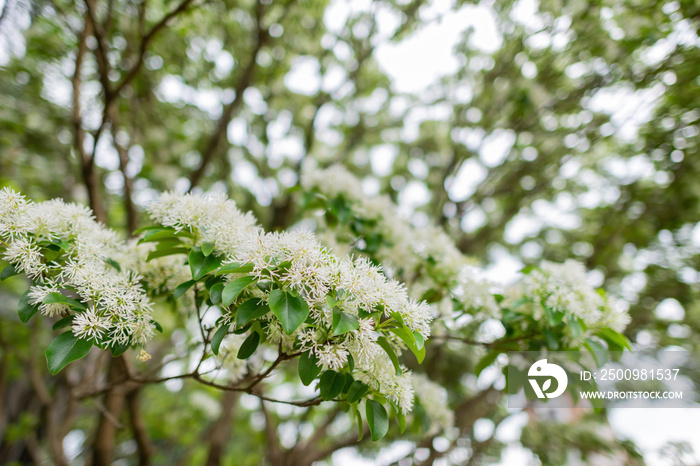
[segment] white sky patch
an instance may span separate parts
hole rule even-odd
[[[531,33],[542,29],[545,25],[540,15],[538,15],[539,3],[537,0],[520,0],[516,2],[511,11],[510,18],[514,21],[526,27],[526,30]]]
[[[608,418],[615,432],[622,438],[631,438],[643,453],[645,462],[650,466],[671,466],[672,464],[669,458],[661,458],[659,451],[664,444],[670,441],[684,440],[689,442],[696,453],[700,451],[700,438],[697,434],[697,427],[700,423],[700,410],[696,409],[616,409],[612,408],[608,414]]]
[[[438,81],[440,77],[453,73],[459,68],[460,62],[454,51],[455,46],[462,40],[464,32],[471,27],[475,30],[469,41],[472,46],[486,53],[492,53],[502,45],[502,38],[498,32],[494,13],[488,7],[466,5],[452,12],[452,2],[433,1],[425,11],[421,11],[421,17],[429,20],[435,19],[419,29],[414,33],[398,43],[383,43],[376,48],[375,56],[381,67],[390,77],[393,89],[398,92],[417,92]]]
[[[380,177],[387,176],[391,171],[395,157],[398,155],[398,149],[396,146],[389,144],[382,144],[384,145],[374,146],[370,151],[370,159],[373,173]]]
[[[272,168],[279,167],[284,159],[289,159],[295,161],[300,160],[304,152],[303,144],[300,137],[291,135],[279,139],[271,140],[268,146],[267,151],[269,158],[269,163]]]
[[[257,88],[253,87],[248,87],[243,93],[243,100],[253,113],[260,115],[264,114],[267,110],[268,106],[261,92]]]
[[[248,129],[247,122],[242,118],[233,118],[227,128],[227,135],[228,139],[231,144],[236,145],[242,146],[246,143],[248,136]]]
[[[476,207],[469,210],[462,218],[460,222],[460,226],[463,231],[467,233],[473,232],[481,227],[486,224],[487,219],[486,215],[482,209],[478,207]]]
[[[500,165],[505,161],[513,146],[516,140],[516,135],[514,131],[507,129],[497,129],[484,139],[479,150],[479,155],[482,162],[486,167],[495,167]]]
[[[495,437],[499,442],[509,443],[519,441],[521,434],[523,428],[527,425],[529,418],[528,414],[524,411],[523,411],[512,414],[500,423],[495,432]]]
[[[667,298],[660,302],[655,309],[654,313],[658,318],[662,320],[679,321],[683,319],[685,315],[685,311],[683,307],[676,299],[672,298]]]
[[[345,25],[349,18],[360,12],[365,12],[369,11],[372,5],[372,0],[334,0],[326,9],[324,13],[324,23],[329,31],[338,34],[344,29]]]
[[[490,265],[486,268],[485,275],[486,279],[495,283],[502,285],[507,285],[514,282],[520,275],[520,271],[524,266],[520,260],[512,255],[503,246],[494,246],[489,251],[489,261]]]
[[[325,92],[329,92],[334,91],[340,87],[346,80],[347,76],[347,73],[345,69],[339,65],[334,64],[327,68],[326,72],[323,77],[322,82],[322,88]]]
[[[604,166],[607,172],[619,179],[622,184],[629,184],[641,179],[652,178],[656,172],[654,165],[645,155],[639,155],[630,158],[612,157],[604,162]]]
[[[488,173],[487,169],[482,166],[477,160],[472,158],[463,163],[454,178],[450,179],[446,182],[446,189],[451,200],[457,202],[464,201],[474,194],[478,186],[486,177]]]
[[[217,118],[221,113],[222,90],[218,89],[196,89],[185,84],[183,77],[171,75],[165,75],[162,80],[156,91],[157,96],[161,99],[168,102],[193,105],[208,113],[211,118]]]
[[[481,418],[475,422],[473,427],[475,440],[479,442],[483,442],[491,438],[495,430],[495,426],[492,420],[487,418]]]
[[[657,84],[649,88],[636,91],[626,85],[619,85],[599,89],[593,96],[587,106],[590,110],[611,115],[611,121],[617,129],[616,134],[622,141],[634,141],[637,137],[639,128],[650,120],[656,105],[666,89],[663,85]]]
[[[398,198],[399,209],[398,210],[400,214],[406,217],[410,216],[414,211],[415,209],[428,203],[432,197],[430,192],[425,185],[425,184],[419,181],[409,181],[406,185],[400,192]]]
[[[321,87],[322,82],[320,72],[320,65],[317,59],[311,56],[300,56],[294,58],[289,72],[284,76],[284,83],[291,91],[296,93],[310,96],[316,94]]]
[[[543,226],[542,221],[534,216],[523,212],[520,212],[507,223],[504,234],[504,239],[511,244],[517,244],[521,242],[527,237],[534,236],[539,233]]]

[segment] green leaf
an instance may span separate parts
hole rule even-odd
[[[106,258],[105,261],[107,264],[111,266],[118,271],[121,272],[121,267],[119,263],[113,259],[109,258]]]
[[[220,264],[223,259],[222,256],[216,256],[212,255],[206,256],[200,251],[192,250],[189,256],[189,263],[193,279],[198,280],[205,276],[207,274],[219,268]]]
[[[344,372],[345,379],[342,391],[340,392],[343,394],[347,394],[351,385],[355,382],[355,381],[352,375],[348,372]]]
[[[215,333],[212,338],[211,342],[211,346],[212,352],[216,355],[218,355],[222,341],[228,332],[229,330],[229,325],[222,325]]]
[[[419,364],[423,362],[426,354],[426,350],[422,344],[419,350],[416,340],[414,332],[412,332],[407,327],[402,325],[401,327],[391,328],[390,330],[398,336],[403,341],[416,357]]]
[[[475,375],[478,377],[484,369],[492,364],[496,359],[501,351],[493,350],[487,353],[477,364],[474,371]]]
[[[72,332],[68,331],[58,336],[49,344],[45,353],[48,367],[51,374],[54,375],[61,371],[69,363],[82,358],[86,356],[93,344],[88,341],[77,338]]]
[[[232,262],[224,265],[217,271],[215,275],[219,275],[229,273],[247,273],[252,272],[254,268],[253,264],[248,264],[242,265],[236,262]]]
[[[413,334],[416,342],[416,346],[418,350],[422,350],[424,347],[424,342],[425,344],[424,337],[419,332],[413,331]]]
[[[67,305],[72,308],[83,311],[88,309],[86,305],[78,301],[71,298],[67,297],[60,293],[56,292],[51,292],[46,295],[42,301],[43,303],[52,304],[63,304]]]
[[[598,366],[599,367],[603,366],[608,360],[607,356],[607,352],[605,348],[601,344],[596,341],[586,337],[584,345],[591,353],[594,357]]]
[[[307,304],[301,296],[294,296],[284,291],[278,289],[272,291],[269,296],[269,305],[272,311],[279,320],[286,334],[292,334],[307,318],[309,314],[309,309]]]
[[[257,298],[251,298],[240,305],[236,313],[236,322],[237,326],[241,327],[253,320],[263,316],[270,311],[270,307],[261,300]]]
[[[141,240],[139,240],[139,244],[149,242],[158,242],[162,240],[173,239],[177,238],[177,234],[173,229],[165,228],[159,228],[155,229],[151,229],[146,232]]]
[[[442,294],[439,290],[435,289],[430,289],[427,291],[421,296],[420,301],[425,301],[429,303],[434,303],[440,301],[442,298]]]
[[[545,309],[545,314],[550,325],[550,326],[554,327],[558,325],[563,321],[564,313],[560,311],[556,311],[546,306],[545,305],[544,311]]]
[[[369,388],[366,384],[358,380],[356,380],[351,384],[349,388],[347,397],[347,401],[351,403],[358,401],[368,392]]]
[[[568,325],[571,332],[571,334],[573,338],[577,338],[582,334],[583,330],[578,318],[576,317],[575,317],[570,320]]]
[[[387,413],[383,405],[376,401],[372,400],[368,400],[366,406],[366,416],[370,431],[372,440],[377,441],[384,437],[387,434],[389,425]]]
[[[406,428],[406,420],[405,416],[402,411],[398,410],[397,411],[397,418],[399,425],[400,433],[402,434],[405,432]]]
[[[359,323],[358,319],[354,316],[350,314],[343,312],[336,308],[333,311],[333,336],[341,335],[350,331],[357,330],[359,329]]]
[[[19,274],[20,273],[16,270],[14,265],[10,264],[4,268],[0,274],[0,280],[4,280],[12,276]]]
[[[175,299],[178,299],[188,291],[196,282],[195,280],[190,280],[188,281],[183,283],[177,286],[175,290],[174,291],[173,295]]]
[[[213,285],[210,289],[210,300],[211,300],[213,304],[217,304],[221,302],[223,289],[224,287],[224,283],[220,282]]]
[[[341,302],[341,300],[335,298],[329,294],[326,298],[326,302],[329,309],[333,309],[337,304]]]
[[[328,370],[321,375],[320,382],[320,393],[323,400],[328,401],[333,399],[341,393],[346,380],[344,375],[332,370]]]
[[[383,348],[388,355],[391,361],[394,366],[396,373],[396,375],[401,375],[402,372],[400,366],[397,356],[393,348],[386,338],[382,336],[377,339],[377,343]]]
[[[226,307],[230,306],[233,301],[235,301],[242,291],[248,286],[252,283],[256,281],[256,278],[252,276],[245,276],[237,279],[229,283],[223,288],[222,297],[222,304]]]
[[[624,335],[609,328],[605,328],[597,332],[596,334],[606,341],[611,348],[611,351],[615,351],[617,350],[621,351],[625,348],[631,351],[631,348],[628,339]]]
[[[211,242],[207,242],[203,244],[201,248],[204,255],[205,256],[209,256],[215,248],[216,244]]]
[[[69,316],[63,318],[56,322],[52,327],[53,330],[58,330],[70,325],[71,325],[74,317],[73,315],[69,315]]]
[[[351,406],[356,417],[358,430],[358,442],[362,440],[364,433],[363,423],[361,414],[357,407],[357,403],[353,403]]]
[[[252,355],[257,348],[260,342],[260,334],[257,332],[253,332],[241,345],[238,353],[237,358],[242,360],[247,359]]]
[[[121,355],[129,349],[130,345],[129,343],[125,343],[121,344],[120,343],[116,343],[110,347],[110,351],[114,357]]]
[[[163,333],[163,328],[161,324],[157,321],[154,320],[150,320],[150,324],[151,322],[155,327],[156,329],[159,333]]]
[[[317,377],[321,370],[321,367],[317,365],[318,359],[307,351],[301,354],[299,361],[298,368],[299,377],[304,385],[307,386],[311,384],[313,380]]]
[[[147,231],[156,230],[164,230],[164,228],[160,225],[152,225],[148,226],[142,227],[134,231],[134,235],[138,235]]]
[[[175,248],[159,249],[150,252],[147,257],[146,261],[148,262],[154,259],[167,256],[179,254],[187,254],[189,250],[183,247],[173,247]]]
[[[559,340],[555,334],[549,330],[544,328],[543,332],[548,348],[555,351],[559,349],[560,343],[559,345]]]
[[[38,312],[38,308],[29,304],[28,299],[29,290],[28,289],[20,299],[18,305],[18,314],[20,319],[23,323],[27,323],[31,318],[35,314]]]

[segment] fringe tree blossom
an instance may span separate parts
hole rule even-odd
[[[472,259],[468,258],[457,249],[452,239],[440,227],[428,226],[415,227],[399,214],[396,204],[387,196],[364,196],[360,181],[343,166],[335,165],[326,169],[306,171],[302,177],[302,186],[309,191],[314,190],[330,199],[341,199],[350,203],[349,209],[359,218],[376,223],[376,231],[381,233],[385,239],[374,254],[382,263],[396,271],[403,270],[409,273],[429,262],[437,265],[432,270],[436,280],[443,280],[447,282],[457,276],[462,267],[474,263]],[[365,234],[365,243],[370,238]]]
[[[320,204],[331,217],[345,215],[345,225],[351,225],[348,237],[363,240],[365,252],[394,271],[401,271],[403,275],[412,278],[411,289],[420,296],[436,296],[441,318],[435,322],[454,330],[460,327],[454,319],[466,312],[478,319],[494,318],[501,319],[503,309],[517,303],[518,311],[527,313],[544,322],[547,310],[564,314],[568,318],[580,318],[589,331],[579,336],[579,340],[589,335],[596,329],[609,328],[617,332],[622,332],[630,319],[625,310],[612,304],[587,283],[584,266],[570,259],[561,265],[543,261],[541,267],[523,275],[520,281],[503,291],[483,278],[483,272],[474,265],[474,261],[462,254],[442,229],[435,227],[415,227],[399,216],[397,206],[386,196],[369,197],[364,195],[360,181],[343,166],[333,166],[324,170],[307,170],[301,180],[305,188],[322,196]],[[462,312],[454,313],[452,299],[459,303]],[[510,298],[501,304],[496,298],[502,299],[501,293]],[[369,248],[370,243],[378,234],[380,239]],[[337,234],[330,243],[337,242]]]
[[[245,233],[258,230],[254,216],[250,212],[242,213],[236,206],[235,202],[227,199],[226,195],[222,193],[214,193],[204,196],[193,194],[181,194],[172,192],[162,194],[157,201],[151,205],[149,211],[154,222],[165,226],[172,227],[177,231],[185,230],[195,234],[196,239],[202,243],[214,243],[217,250],[226,253],[233,252],[245,237]]]
[[[513,309],[522,314],[528,314],[538,321],[546,322],[555,313],[559,313],[564,321],[580,320],[583,324],[580,332],[570,332],[567,338],[574,343],[583,341],[584,338],[593,335],[598,330],[609,328],[616,332],[622,332],[630,321],[630,316],[621,303],[600,293],[589,284],[584,266],[573,260],[568,260],[561,264],[543,261],[539,267],[526,271],[520,280],[506,289],[504,306]]]
[[[380,268],[365,259],[340,258],[321,245],[311,233],[303,231],[267,233],[257,226],[251,214],[241,214],[233,202],[220,195],[201,195],[168,193],[150,207],[151,218],[156,222],[179,231],[186,230],[194,236],[193,245],[213,243],[216,251],[228,260],[251,265],[251,272],[228,274],[227,283],[249,276],[260,283],[273,281],[274,287],[254,286],[243,290],[236,302],[240,304],[247,298],[260,298],[267,303],[274,289],[295,290],[309,308],[309,318],[291,332],[284,332],[276,317],[269,313],[260,319],[266,324],[268,339],[296,351],[307,352],[318,360],[317,364],[325,369],[338,370],[347,366],[351,357],[354,363],[353,375],[398,404],[406,412],[410,410],[413,402],[409,371],[397,371],[389,356],[376,340],[380,337],[386,338],[399,350],[405,345],[396,334],[376,328],[383,319],[367,319],[371,315],[383,315],[385,319],[398,319],[407,329],[425,339],[430,334],[431,309],[427,304],[410,299],[404,286],[395,281],[387,279]],[[350,322],[357,322],[356,328],[350,327],[334,335],[334,316],[340,312]],[[229,322],[234,322],[234,315],[224,313]]]
[[[23,196],[8,188],[0,190],[0,238],[6,245],[3,258],[14,266],[16,272],[25,272],[35,283],[28,291],[27,300],[30,305],[37,306],[43,315],[51,317],[75,311],[71,329],[74,335],[105,347],[131,344],[144,344],[152,337],[154,327],[151,321],[151,304],[139,282],[138,275],[122,269],[112,259],[123,246],[114,233],[96,222],[86,207],[55,200],[38,203],[29,202]]]
[[[604,298],[588,283],[583,265],[573,260],[567,260],[564,264],[559,264],[543,261],[540,267],[532,270],[506,292],[512,300],[523,299],[532,300],[529,304],[536,319],[545,319],[545,308],[568,313],[581,318],[589,326],[601,320]]]

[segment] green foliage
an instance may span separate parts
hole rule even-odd
[[[86,356],[93,344],[88,341],[75,337],[72,332],[68,331],[55,338],[48,346],[46,350],[46,359],[50,373],[54,375],[61,371],[64,367],[70,363]]]
[[[27,323],[38,311],[38,308],[29,304],[28,299],[29,290],[27,290],[21,298],[20,298],[17,311],[20,319],[23,323]]]
[[[299,296],[292,296],[289,292],[281,290],[274,290],[270,293],[269,300],[269,305],[271,310],[279,320],[284,331],[288,334],[293,333],[307,318],[309,314],[309,308],[305,301]]]
[[[384,437],[387,433],[389,428],[389,424],[387,412],[382,404],[374,400],[368,400],[366,404],[366,418],[370,429],[372,440],[377,441]]]
[[[298,372],[301,382],[306,386],[311,384],[322,370],[318,364],[318,358],[308,353],[310,352],[305,352],[300,356],[298,366]]]
[[[239,349],[237,356],[238,359],[247,359],[254,353],[258,346],[261,340],[260,334],[256,332],[252,332],[248,337],[243,343]]]
[[[342,391],[345,384],[345,375],[332,370],[328,370],[323,373],[320,378],[319,387],[322,400],[328,401],[332,400],[341,394]]]
[[[222,292],[222,304],[227,307],[231,305],[238,297],[243,290],[250,285],[256,281],[255,277],[249,276],[244,276],[233,281],[225,285]]]
[[[238,327],[243,327],[250,322],[265,315],[270,311],[270,307],[261,300],[257,298],[251,298],[241,304],[236,311],[236,323]]]

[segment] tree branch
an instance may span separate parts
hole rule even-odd
[[[158,33],[161,30],[165,27],[170,20],[187,10],[193,0],[183,0],[177,7],[165,15],[157,24],[153,26],[147,34],[142,38],[139,49],[139,55],[137,61],[124,78],[116,87],[113,94],[118,95],[124,87],[134,79],[142,67],[147,49],[150,43]]]
[[[190,191],[200,183],[208,166],[217,154],[228,125],[236,112],[239,108],[242,102],[244,92],[250,85],[253,79],[257,66],[257,57],[259,52],[263,46],[270,38],[268,31],[262,26],[263,8],[262,2],[258,1],[256,5],[256,18],[257,24],[256,28],[257,32],[255,45],[252,50],[246,66],[235,87],[235,96],[231,103],[225,106],[221,116],[218,121],[215,129],[202,153],[202,159],[200,165],[190,176]]]
[[[146,427],[142,418],[142,414],[140,406],[140,388],[136,388],[129,393],[126,398],[127,408],[129,414],[130,426],[133,433],[137,445],[139,460],[139,466],[147,466],[151,464],[151,458],[154,448],[151,441]]]

